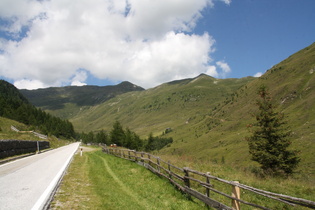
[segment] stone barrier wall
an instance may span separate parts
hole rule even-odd
[[[39,143],[39,149],[41,150],[46,149],[50,147],[50,143],[48,141],[35,141],[15,140],[0,140],[0,159],[12,156],[28,153],[35,152],[37,151],[37,142]]]

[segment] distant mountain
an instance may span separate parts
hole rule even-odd
[[[70,118],[78,112],[83,107],[90,106],[94,106],[102,103],[121,94],[133,91],[143,91],[144,89],[129,82],[125,81],[117,85],[109,86],[93,86],[89,85],[83,86],[77,86],[55,87],[46,88],[34,90],[19,90],[32,104],[57,116],[66,119]]]
[[[93,86],[89,85],[83,86],[75,86],[57,87],[53,87],[34,90],[26,90],[24,89],[20,91],[31,103],[38,107],[45,109],[51,109],[53,110],[58,109],[62,109],[66,103],[73,103],[79,106],[93,106],[104,102],[120,94],[132,91],[140,91],[144,90],[144,89],[129,82],[123,82],[119,84],[111,86]]]

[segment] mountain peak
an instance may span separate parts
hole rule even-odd
[[[192,79],[204,78],[208,78],[206,79],[212,78],[210,79],[215,79],[215,78],[211,76],[204,73],[201,73],[201,74],[194,78]]]
[[[145,89],[132,83],[128,81],[124,81],[122,82],[116,86],[120,87],[124,87],[123,88],[133,91],[132,90],[136,91],[140,91],[145,90]]]

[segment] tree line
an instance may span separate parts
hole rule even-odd
[[[102,130],[96,133],[92,132],[86,133],[82,132],[79,136],[83,143],[100,143],[108,145],[115,144],[118,146],[125,147],[134,150],[139,150],[137,151],[143,150],[148,151],[159,150],[169,144],[173,142],[173,138],[153,137],[152,132],[147,139],[141,139],[136,133],[132,131],[128,128],[124,129],[120,122],[116,121],[113,125],[112,129],[107,133],[106,131]]]
[[[25,124],[29,126],[34,130],[40,130],[40,132],[46,135],[53,135],[57,137],[74,138],[75,134],[73,126],[68,120],[63,120],[57,117],[51,115],[37,108],[28,102],[28,101],[19,91],[15,86],[3,80],[0,80],[0,116],[14,120]]]

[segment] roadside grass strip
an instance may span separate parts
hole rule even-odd
[[[55,196],[54,200],[51,205],[51,209],[140,209],[202,209],[206,209],[204,204],[187,199],[185,195],[178,191],[166,180],[157,176],[143,167],[135,163],[109,155],[105,154],[100,151],[86,152],[81,156],[77,154],[69,168],[67,174],[65,175],[60,187]]]

